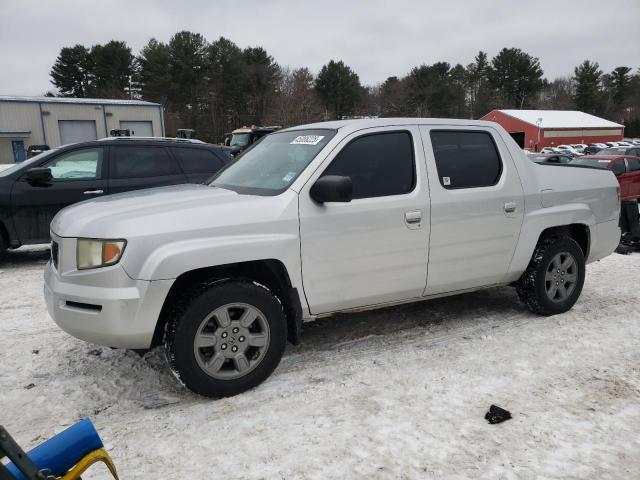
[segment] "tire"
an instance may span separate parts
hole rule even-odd
[[[515,286],[520,299],[532,312],[542,315],[552,315],[566,312],[571,309],[579,297],[584,284],[585,274],[585,259],[581,248],[573,239],[566,237],[547,237],[539,242],[527,269]],[[574,260],[570,266],[569,259]]]
[[[165,348],[170,367],[179,379],[192,391],[205,396],[217,398],[235,395],[255,387],[268,378],[278,365],[285,350],[287,334],[286,317],[281,303],[267,288],[247,280],[231,280],[219,283],[201,285],[194,294],[180,302],[174,311],[165,336]]]

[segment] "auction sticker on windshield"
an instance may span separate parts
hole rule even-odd
[[[317,145],[325,136],[313,135],[302,135],[295,138],[290,144],[295,145]]]

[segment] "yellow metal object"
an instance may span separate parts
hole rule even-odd
[[[88,454],[84,457],[70,470],[60,479],[63,480],[77,480],[89,467],[98,462],[103,462],[107,467],[115,480],[119,480],[115,466],[109,454],[103,449],[98,449]]]

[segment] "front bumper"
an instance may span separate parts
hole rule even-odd
[[[90,270],[76,270],[64,271],[64,267],[54,266],[50,260],[45,268],[44,281],[44,294],[49,314],[59,327],[76,338],[106,346],[139,349],[149,348],[152,342],[153,336],[163,303],[174,280],[143,281],[131,279],[120,265]]]

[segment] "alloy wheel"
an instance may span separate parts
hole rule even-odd
[[[198,365],[212,378],[227,380],[236,379],[244,376],[258,366],[264,357],[269,345],[270,337],[269,325],[263,313],[255,307],[244,303],[229,303],[217,308],[204,318],[197,330],[194,340],[194,352]]]

